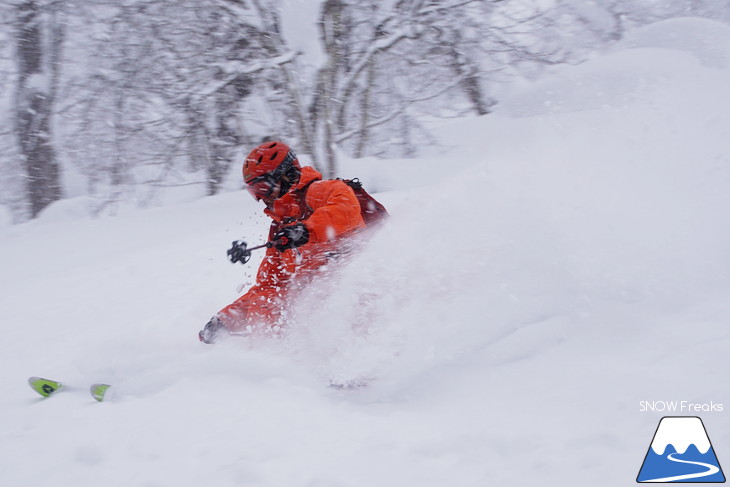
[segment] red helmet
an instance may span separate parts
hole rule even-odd
[[[275,141],[263,143],[251,151],[245,160],[243,167],[243,178],[247,189],[252,196],[258,200],[266,198],[272,194],[276,185],[284,175],[293,168],[301,169],[296,154],[287,144]]]

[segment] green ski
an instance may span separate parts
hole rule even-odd
[[[62,388],[68,388],[60,382],[39,377],[30,377],[28,381],[31,388],[40,395],[47,398],[54,394]],[[91,395],[96,401],[103,402],[107,396],[107,392],[111,386],[107,384],[94,384],[90,387],[89,391]]]
[[[90,393],[94,399],[100,402],[103,402],[108,389],[112,386],[105,384],[93,384],[90,388]]]
[[[62,383],[55,381],[38,377],[30,377],[28,380],[30,387],[39,394],[44,397],[49,397],[63,387]]]

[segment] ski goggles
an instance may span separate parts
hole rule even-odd
[[[245,188],[257,201],[267,198],[271,196],[277,184],[283,175],[290,170],[297,157],[293,150],[290,150],[280,165],[274,171],[255,177],[250,180],[245,182]]]
[[[273,192],[276,185],[276,180],[272,177],[272,173],[266,173],[247,182],[245,188],[257,201],[268,198]]]

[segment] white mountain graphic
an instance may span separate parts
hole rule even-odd
[[[700,453],[705,454],[711,448],[711,444],[700,418],[696,417],[666,417],[661,420],[651,446],[655,453],[659,455],[663,455],[666,448],[671,443],[679,454],[685,453],[687,449],[692,443],[696,446]]]

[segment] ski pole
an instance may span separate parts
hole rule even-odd
[[[272,242],[266,242],[266,243],[256,246],[252,247],[247,249],[249,253],[254,250],[257,250],[263,248],[269,248],[273,246],[275,244]]]

